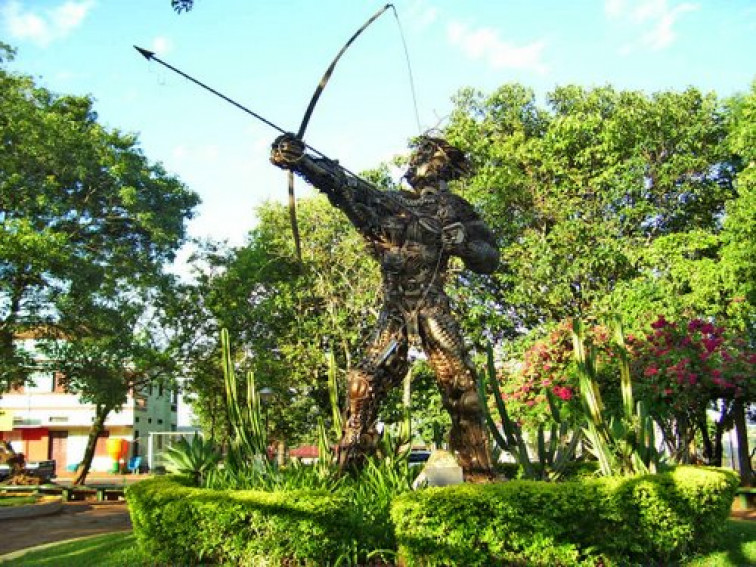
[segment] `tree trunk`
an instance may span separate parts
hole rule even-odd
[[[715,451],[714,444],[709,433],[707,420],[705,418],[699,421],[699,427],[701,434],[703,448],[702,449],[702,455],[704,463],[709,466],[717,466],[713,463]]]
[[[751,467],[750,456],[748,441],[748,435],[744,404],[742,399],[738,399],[734,401],[733,413],[737,444],[737,457],[741,481],[741,486],[752,486],[753,480],[753,472]]]
[[[98,438],[103,431],[105,421],[111,410],[108,406],[96,405],[95,416],[89,435],[84,455],[82,461],[79,463],[73,483],[75,485],[84,485],[93,460],[96,448]]]

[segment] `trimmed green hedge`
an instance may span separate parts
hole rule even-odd
[[[351,556],[361,532],[358,520],[353,518],[344,499],[326,492],[305,490],[281,492],[243,491],[219,491],[189,487],[180,477],[167,476],[141,481],[128,488],[126,494],[135,535],[143,549],[159,563],[187,565],[202,563],[221,563],[233,565],[326,565],[335,558]]]
[[[725,526],[739,481],[732,470],[680,467],[671,472],[648,476],[592,479],[553,483],[519,480],[490,484],[472,484],[420,490],[395,497],[391,512],[400,557],[408,566],[581,565],[669,564],[682,557],[711,548]],[[126,490],[135,535],[146,553],[159,563],[186,565],[216,563],[235,565],[334,565],[341,560],[347,565],[377,549],[392,547],[385,534],[359,515],[344,496],[309,490],[279,492],[247,491],[218,491],[191,487],[179,477],[158,477],[135,484]]]
[[[408,566],[457,565],[463,566],[516,565],[581,565],[641,563],[669,562],[712,547],[725,525],[739,480],[732,470],[680,467],[671,472],[637,477],[606,478],[556,483],[517,481],[484,485],[465,485],[425,490],[398,496],[391,509],[400,555]]]

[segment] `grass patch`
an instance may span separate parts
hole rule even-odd
[[[684,567],[732,567],[750,565],[756,565],[756,522],[745,520],[728,520],[725,533],[718,549],[705,556],[686,562]]]
[[[37,495],[8,496],[7,496],[0,496],[0,507],[11,507],[32,504],[37,503],[42,498]]]
[[[116,533],[88,538],[84,540],[56,545],[42,550],[27,553],[17,560],[16,564],[31,567],[157,567],[153,560],[141,552],[132,533]],[[707,555],[682,563],[680,567],[739,567],[745,565],[756,565],[756,521],[728,520],[725,535],[717,550]]]
[[[97,536],[75,541],[51,546],[44,549],[29,552],[14,561],[16,565],[23,565],[27,567],[124,567],[155,566],[154,561],[140,551],[133,533],[121,532]]]

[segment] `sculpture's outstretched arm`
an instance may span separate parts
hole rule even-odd
[[[282,135],[274,141],[271,154],[271,162],[278,167],[292,171],[326,194],[332,204],[343,211],[359,231],[368,238],[377,237],[380,219],[391,212],[391,199],[387,199],[385,192],[381,191],[371,184],[349,173],[334,160],[314,157],[304,152],[304,144],[292,135]]]

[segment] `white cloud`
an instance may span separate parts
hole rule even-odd
[[[494,69],[510,68],[527,69],[543,74],[549,69],[542,59],[543,53],[546,43],[542,40],[519,46],[501,39],[498,32],[494,29],[485,27],[473,29],[464,24],[457,22],[451,22],[447,28],[447,36],[451,44],[461,49],[463,53],[472,59],[484,60]]]
[[[414,28],[420,30],[424,29],[432,25],[438,19],[438,11],[436,7],[432,5],[426,0],[414,0],[410,5],[407,11],[409,21]]]
[[[169,53],[173,48],[173,42],[168,38],[161,36],[153,38],[151,46],[152,48],[151,50],[157,54],[163,56]]]
[[[686,13],[698,10],[700,5],[688,2],[683,2],[671,5],[667,0],[643,0],[633,3],[622,0],[605,0],[604,9],[608,18],[619,22],[626,26],[631,32],[637,34],[638,38],[627,43],[620,49],[624,54],[639,49],[646,49],[654,51],[663,49],[674,43],[677,37],[674,27],[680,18]]]
[[[36,11],[31,8],[26,8],[19,0],[10,0],[0,11],[4,29],[11,39],[22,41],[30,41],[42,47],[46,47],[55,41],[66,37],[82,24],[87,15],[95,5],[95,0],[66,0],[55,7]]]

